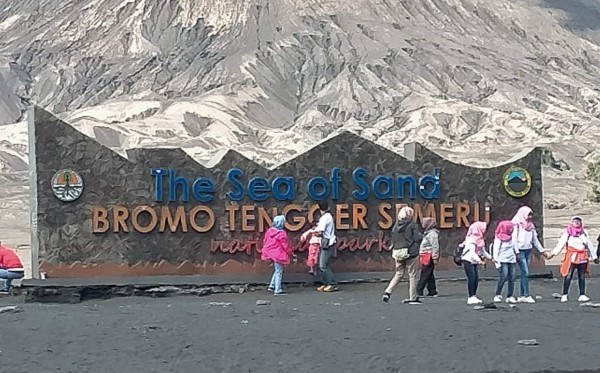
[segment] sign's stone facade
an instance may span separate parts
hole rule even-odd
[[[273,169],[267,169],[230,149],[214,167],[204,167],[180,149],[137,149],[129,151],[126,159],[39,108],[34,108],[30,124],[32,157],[32,228],[40,269],[52,277],[67,277],[263,273],[270,269],[260,259],[262,232],[267,229],[275,212],[285,212],[290,240],[299,254],[300,262],[291,266],[290,271],[305,272],[306,247],[299,243],[299,237],[316,217],[316,197],[326,194],[338,227],[338,256],[334,264],[335,271],[387,271],[393,268],[390,252],[389,228],[402,203],[414,206],[419,221],[423,216],[434,216],[438,222],[443,259],[440,268],[455,268],[450,258],[454,248],[464,237],[468,225],[475,220],[489,220],[488,238],[492,238],[495,225],[499,220],[511,218],[521,205],[533,207],[538,232],[543,238],[541,149],[535,149],[510,163],[492,168],[475,168],[451,162],[415,143],[405,146],[404,156],[351,133],[341,133]]]

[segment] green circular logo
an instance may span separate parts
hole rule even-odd
[[[519,198],[524,196],[528,194],[531,189],[531,177],[528,171],[524,168],[512,166],[506,171],[503,176],[503,183],[505,191],[511,196]]]

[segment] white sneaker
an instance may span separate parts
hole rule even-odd
[[[502,301],[502,296],[500,295],[496,295],[493,300],[494,303],[501,303]]]
[[[536,301],[530,296],[524,297],[522,296],[517,299],[517,301],[520,303],[536,303]]]
[[[517,303],[517,299],[514,297],[509,297],[506,299],[506,303],[511,303],[513,304]]]
[[[580,295],[578,299],[579,302],[586,302],[590,301],[590,298],[585,295]]]
[[[560,302],[563,303],[569,302],[568,301],[568,296],[566,295],[562,295],[561,298]]]
[[[483,303],[484,302],[475,296],[468,298],[467,303],[469,305],[475,305]]]

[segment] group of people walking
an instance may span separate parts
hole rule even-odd
[[[494,302],[502,302],[503,287],[508,283],[505,302],[510,303],[536,303],[535,299],[530,295],[529,276],[532,250],[537,249],[545,258],[550,259],[566,250],[560,269],[563,280],[561,302],[567,302],[570,285],[575,272],[578,274],[579,292],[578,302],[586,302],[590,300],[586,293],[585,283],[590,261],[599,263],[598,254],[591,240],[583,227],[582,217],[577,216],[573,217],[554,248],[550,251],[545,249],[539,240],[536,228],[533,223],[533,210],[523,205],[511,220],[502,220],[496,226],[490,252],[486,249],[485,236],[488,225],[484,222],[475,222],[470,225],[464,241],[455,250],[455,262],[463,267],[467,278],[468,305],[476,305],[484,302],[477,296],[479,280],[479,266],[485,264],[486,260],[492,260],[499,272]],[[430,295],[437,296],[433,271],[436,263],[434,259],[436,250],[439,256],[439,245],[437,231],[433,229],[430,221],[423,219],[424,238],[412,218],[414,213],[410,207],[405,207],[399,212],[397,222],[393,228],[392,235],[393,246],[392,255],[396,262],[396,272],[383,294],[383,302],[388,302],[394,289],[407,270],[409,275],[409,297],[402,302],[412,304],[419,304],[426,283]],[[515,278],[517,264],[520,271],[520,281],[519,298],[515,297]],[[418,283],[417,256],[422,266],[421,275]]]
[[[467,276],[468,288],[468,304],[478,304],[483,302],[477,297],[478,271],[478,266],[484,264],[485,259],[492,260],[499,271],[499,277],[494,302],[502,302],[502,292],[504,285],[508,282],[506,303],[535,303],[535,299],[531,296],[529,286],[529,274],[532,252],[534,248],[544,255],[545,250],[539,240],[533,221],[533,212],[531,208],[523,205],[511,220],[504,220],[499,222],[496,227],[493,240],[491,254],[486,250],[484,236],[487,229],[487,224],[483,222],[474,222],[470,226],[464,242],[464,248],[461,258],[462,264]],[[520,271],[520,294],[519,298],[514,298],[514,286],[517,263]]]
[[[503,302],[503,288],[507,287],[505,303],[536,303],[535,299],[531,296],[529,284],[529,273],[533,249],[539,251],[547,260],[567,250],[560,269],[563,280],[561,302],[567,302],[570,285],[576,271],[578,275],[579,302],[589,301],[585,286],[590,260],[599,263],[597,251],[584,229],[581,217],[573,217],[554,248],[550,250],[544,249],[533,222],[533,210],[527,206],[522,206],[511,219],[498,222],[495,228],[493,242],[486,248],[485,236],[488,226],[485,222],[478,221],[470,224],[466,237],[455,250],[455,263],[463,267],[467,278],[467,304],[474,305],[484,303],[477,295],[479,280],[479,267],[489,260],[493,262],[499,273],[494,302]],[[420,227],[414,219],[414,211],[410,206],[401,208],[391,232],[392,254],[395,264],[395,273],[384,291],[382,300],[387,303],[401,280],[408,274],[409,295],[402,303],[419,304],[424,296],[431,297],[439,296],[434,272],[440,257],[439,232],[434,218],[423,218]],[[307,263],[311,273],[323,284],[316,289],[328,293],[339,289],[331,268],[331,261],[335,253],[336,237],[334,221],[326,201],[319,203],[320,217],[317,223],[301,236],[301,240],[309,245]],[[273,219],[273,225],[266,231],[261,254],[261,259],[272,263],[274,270],[268,289],[276,295],[284,294],[281,284],[284,265],[289,264],[291,259],[296,259],[284,228],[285,216],[279,215]],[[519,297],[515,297],[515,282],[517,265],[520,272]]]

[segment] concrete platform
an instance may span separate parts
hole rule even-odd
[[[42,287],[71,287],[94,286],[124,286],[128,285],[144,287],[151,286],[216,286],[240,284],[265,285],[270,279],[269,275],[217,276],[150,276],[128,277],[98,278],[56,278],[43,280],[35,279],[25,279],[21,281],[21,288]],[[392,277],[393,272],[359,272],[355,273],[337,273],[336,277],[339,283],[353,283],[387,281]],[[436,276],[439,281],[453,281],[465,279],[464,271],[459,269],[436,272]],[[302,284],[314,281],[314,277],[307,274],[284,274],[284,283],[293,284]],[[531,275],[533,277],[552,277],[559,269],[555,266]],[[480,271],[481,279],[492,278],[497,278],[497,270],[487,268]]]
[[[201,296],[220,293],[241,293],[266,286],[270,279],[269,275],[245,275],[241,276],[155,276],[104,278],[59,278],[42,280],[34,279],[24,279],[15,292],[24,294],[26,302],[61,303],[76,303],[87,300],[96,299],[106,299],[119,296],[146,296],[159,297],[179,295],[192,295]],[[361,273],[339,273],[335,275],[340,284],[388,282],[393,274],[389,272],[363,272]],[[310,286],[315,286],[315,278],[307,274],[284,274],[284,284],[289,287]],[[466,281],[464,270],[455,270],[439,271],[436,275],[439,282]],[[480,281],[495,281],[498,275],[497,271],[491,267],[480,271]],[[542,271],[530,275],[531,278],[553,278],[557,272],[557,268],[546,268]]]

